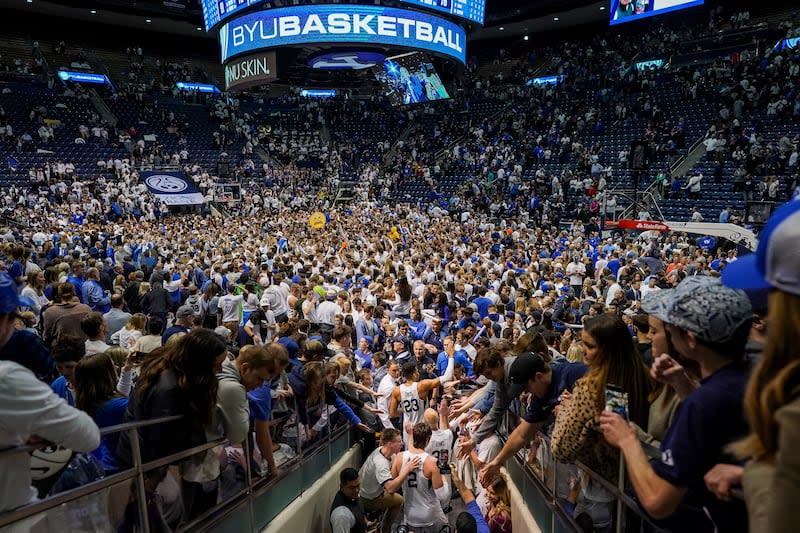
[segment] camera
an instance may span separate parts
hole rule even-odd
[[[437,463],[439,470],[442,475],[448,475],[452,472],[451,471],[450,465],[446,462],[439,460]]]

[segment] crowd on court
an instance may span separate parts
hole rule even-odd
[[[492,97],[511,104],[499,115],[471,124],[463,141],[451,144],[463,126],[451,118],[436,119],[430,141],[420,131],[401,144],[388,171],[378,161],[389,143],[342,135],[329,151],[316,135],[298,135],[280,125],[263,133],[262,145],[279,164],[241,169],[243,198],[228,216],[176,213],[149,199],[130,162],[105,161],[105,177],[75,176],[62,160],[33,171],[31,187],[10,186],[2,191],[4,213],[0,297],[0,447],[50,442],[75,451],[64,465],[88,482],[132,467],[138,452],[146,462],[225,437],[229,444],[146,474],[150,530],[171,531],[191,522],[242,486],[243,462],[251,463],[257,476],[280,476],[281,466],[342,426],[358,428],[366,441],[363,466],[343,471],[329,520],[334,531],[439,531],[448,523],[460,533],[512,531],[511,490],[501,466],[519,451],[554,491],[559,505],[585,532],[614,530],[615,498],[586,468],[615,485],[623,462],[627,489],[651,524],[670,531],[795,531],[791,505],[797,486],[798,363],[793,351],[798,329],[797,200],[781,206],[762,232],[757,253],[740,258],[736,244],[704,240],[685,234],[604,232],[598,199],[612,177],[602,146],[578,142],[584,131],[603,132],[602,107],[614,105],[617,121],[646,116],[648,139],[665,155],[683,145],[682,121],[669,122],[643,91],[665,81],[659,73],[626,71],[628,58],[615,54],[618,42],[599,37],[583,48],[577,44],[561,51],[555,66],[573,79],[560,89],[504,88]],[[689,99],[714,95],[720,109],[705,145],[721,165],[731,159],[746,175],[797,174],[797,142],[787,134],[773,143],[759,135],[761,112],[771,121],[791,121],[799,114],[797,52],[770,53],[680,72],[672,79]],[[0,456],[0,513],[79,484],[59,475],[32,484],[31,455],[23,461]],[[379,103],[303,104],[304,121],[345,128],[344,115],[354,110],[393,129],[428,112],[386,114]],[[126,531],[138,528],[134,496],[124,488],[105,503],[94,527]],[[404,180],[426,178],[432,193],[412,206],[391,200]],[[101,435],[100,428],[180,414],[181,419],[144,428],[134,443],[128,433]],[[576,161],[576,168],[522,182],[523,168],[550,160]],[[178,152],[177,161],[213,199],[215,176]],[[644,38],[648,50],[669,51],[683,35],[661,28]],[[355,200],[339,207],[331,200],[339,178],[359,176]],[[449,197],[438,192],[437,179],[458,170],[473,176]],[[259,145],[247,136],[258,129],[240,122],[246,160]],[[765,181],[765,198],[787,198],[797,183],[771,194],[777,179]],[[483,80],[468,91],[475,102],[491,92]],[[617,73],[607,87],[597,85],[602,69]],[[567,101],[580,90],[593,98],[576,106]],[[315,210],[325,223],[309,224]],[[52,515],[36,527],[53,526]]]

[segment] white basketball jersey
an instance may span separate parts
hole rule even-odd
[[[425,408],[425,404],[419,396],[416,382],[409,385],[405,384],[400,384],[400,404],[399,406],[403,413],[404,419],[404,423],[409,422],[413,425],[422,422]]]
[[[432,485],[432,480],[424,476],[423,466],[428,454],[423,452],[421,454],[403,451],[403,464],[415,457],[420,457],[421,461],[419,466],[407,476],[403,483],[404,511],[404,523],[412,527],[423,527],[437,525],[443,525],[448,523]]]
[[[428,445],[426,446],[425,451],[436,458],[441,463],[449,465],[454,438],[451,430],[438,429],[433,431]]]

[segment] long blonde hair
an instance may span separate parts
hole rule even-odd
[[[491,487],[498,499],[497,503],[493,505],[487,514],[490,520],[501,514],[506,514],[509,521],[511,519],[510,494],[507,481],[504,475],[501,474],[495,478],[488,486]]]
[[[772,291],[769,296],[768,338],[766,347],[759,362],[752,373],[745,393],[744,406],[751,433],[731,447],[735,454],[742,458],[751,457],[769,461],[773,460],[778,450],[778,428],[775,418],[775,412],[800,394],[800,353],[797,348],[800,344],[800,296],[778,291]]]

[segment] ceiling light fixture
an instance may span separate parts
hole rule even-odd
[[[529,39],[529,36],[527,35],[526,35],[522,38],[526,41],[530,40]]]
[[[91,10],[90,11],[91,14],[96,14],[97,12],[97,11],[93,9]]]
[[[499,27],[500,32],[501,31],[503,31],[506,29],[503,27]]]
[[[600,10],[602,11],[606,9],[606,7],[604,6],[600,6]]]
[[[559,17],[554,17],[553,20],[555,21],[559,21]]]
[[[153,21],[150,19],[146,19],[145,21],[146,23],[150,23]]]

